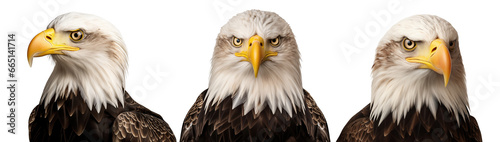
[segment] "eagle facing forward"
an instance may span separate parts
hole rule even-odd
[[[299,53],[295,39],[290,27],[285,21],[275,13],[256,10],[250,10],[236,15],[223,26],[217,38],[212,60],[212,66],[210,77],[209,88],[200,95],[186,116],[182,128],[181,141],[223,141],[227,142],[236,141],[240,142],[251,141],[287,141],[291,142],[322,141],[329,141],[329,134],[326,121],[322,113],[311,96],[302,88]]]
[[[33,110],[29,119],[29,135],[30,141],[50,142],[59,141],[175,141],[175,137],[167,124],[160,115],[135,102],[124,89],[125,77],[127,66],[127,54],[125,45],[118,30],[110,23],[96,16],[79,13],[69,13],[58,16],[50,23],[47,29],[33,38],[28,49],[28,60],[31,67],[33,57],[40,57],[50,54],[55,62],[54,70],[47,82],[39,104]]]
[[[416,15],[400,21],[389,30],[379,43],[372,71],[373,78],[371,103],[365,107],[348,121],[341,133],[337,141],[361,142],[382,141],[449,141],[469,142],[482,141],[481,134],[475,118],[469,114],[465,76],[465,72],[460,51],[457,32],[451,24],[442,18],[431,15]]]

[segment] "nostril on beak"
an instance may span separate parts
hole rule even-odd
[[[53,39],[49,36],[46,36],[46,39],[51,40]]]
[[[437,49],[437,47],[434,47],[431,51],[431,53],[435,52]]]
[[[260,46],[263,46],[262,42],[261,44],[260,42]]]

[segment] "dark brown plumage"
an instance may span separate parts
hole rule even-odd
[[[443,105],[439,105],[435,119],[429,109],[424,108],[419,112],[415,111],[415,108],[409,110],[406,117],[398,124],[394,123],[391,117],[386,118],[379,126],[379,121],[372,121],[369,119],[371,110],[370,105],[368,105],[350,119],[343,129],[337,141],[340,142],[359,142],[382,141],[446,141],[469,142],[477,142],[482,141],[479,128],[475,118],[471,116],[465,119],[460,116],[458,121],[452,112],[451,114]]]
[[[30,141],[48,142],[59,141],[176,141],[173,132],[159,114],[151,111],[133,100],[128,93],[125,92],[125,106],[120,105],[117,107],[109,106],[98,113],[96,109],[90,110],[84,102],[81,96],[76,93],[72,93],[66,98],[61,98],[54,102],[50,102],[45,110],[41,104],[33,109],[29,121]]]
[[[328,128],[326,121],[321,111],[316,105],[311,96],[304,90],[304,99],[307,106],[304,112],[299,108],[292,118],[285,112],[276,111],[274,115],[268,107],[258,114],[251,112],[243,116],[243,106],[241,105],[231,110],[232,104],[232,99],[228,98],[217,104],[208,108],[204,108],[205,101],[204,100],[207,90],[205,90],[199,97],[186,116],[183,125],[181,141],[191,142],[194,141],[236,141],[240,142],[249,141],[295,141],[299,142],[312,141],[329,141]]]

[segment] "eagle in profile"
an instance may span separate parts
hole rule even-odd
[[[428,15],[417,15],[402,20],[392,27],[381,40],[377,48],[375,60],[372,69],[372,93],[371,102],[347,122],[337,141],[359,142],[382,141],[450,141],[469,142],[482,141],[480,130],[475,118],[469,114],[464,65],[463,67],[457,32],[451,24],[438,16]]]
[[[329,141],[329,135],[327,123],[321,111],[309,93],[302,88],[299,51],[292,31],[287,22],[275,13],[271,12],[255,10],[250,10],[239,14],[230,19],[221,29],[216,41],[216,45],[213,54],[209,85],[208,89],[203,91],[187,114],[182,127],[181,141],[218,141],[228,142],[235,141],[239,142],[250,141],[284,141],[288,142]]]
[[[57,17],[48,25],[47,30],[43,31],[34,37],[29,45],[27,57],[30,67],[34,57],[40,57],[50,54],[55,63],[53,71],[45,86],[40,102],[33,110],[29,119],[29,141],[51,142],[56,141],[175,141],[175,137],[167,124],[160,115],[135,102],[125,90],[125,76],[127,68],[127,50],[119,32],[112,24],[97,16],[79,13],[67,13]]]

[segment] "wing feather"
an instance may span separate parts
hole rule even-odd
[[[370,105],[367,105],[359,112],[350,119],[345,126],[342,131],[337,141],[340,142],[345,142],[343,141],[352,142],[359,142],[372,141],[375,137],[373,130],[374,126],[372,121],[369,119],[370,109]]]
[[[482,136],[480,131],[479,126],[476,120],[473,116],[470,116],[469,119],[470,119],[469,122],[469,127],[468,127],[470,132],[467,134],[469,134],[469,138],[474,139],[474,140],[479,142],[482,141]]]
[[[322,112],[315,102],[314,100],[308,92],[304,90],[304,96],[307,107],[308,108],[311,115],[312,120],[315,127],[315,129],[313,129],[313,137],[320,141],[330,141],[329,134],[328,126],[325,118]]]
[[[183,142],[186,141],[195,141],[191,138],[194,138],[198,134],[201,132],[195,132],[194,126],[195,128],[198,121],[198,116],[202,109],[203,108],[204,100],[205,95],[208,89],[201,93],[193,105],[188,112],[184,120],[181,135],[181,139],[179,140]]]
[[[117,142],[120,141],[135,141],[168,142],[175,142],[176,140],[174,135],[168,124],[160,118],[151,115],[138,112],[123,112],[117,116],[112,128],[114,133],[113,137],[113,141]]]

